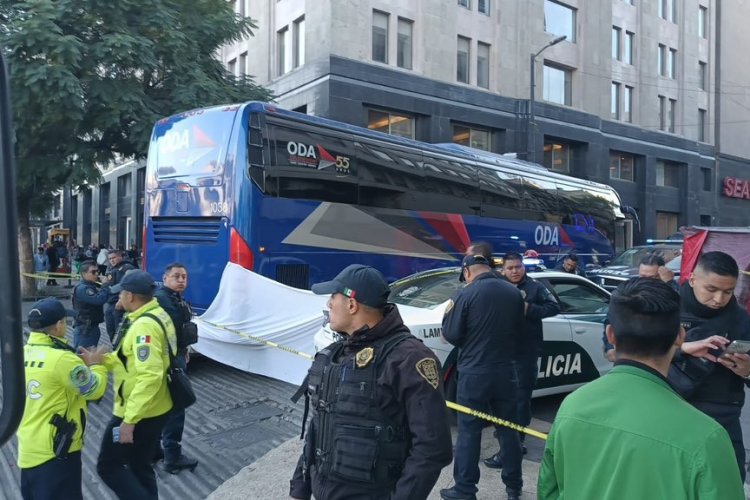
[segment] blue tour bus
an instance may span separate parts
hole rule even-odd
[[[287,285],[302,288],[334,276],[347,264],[362,263],[377,267],[390,281],[421,270],[456,264],[471,240],[489,241],[497,253],[535,249],[549,266],[574,249],[584,262],[604,262],[613,256],[612,240],[622,241],[625,224],[618,194],[608,186],[555,173],[538,165],[453,144],[427,144],[325,119],[284,110],[267,103],[251,102],[189,111],[158,121],[153,130],[148,157],[144,214],[144,267],[158,277],[168,263],[179,260],[188,266],[192,283],[186,297],[199,310],[205,309],[215,297],[226,262],[232,262]]]

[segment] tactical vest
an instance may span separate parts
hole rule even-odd
[[[82,302],[80,302],[75,298],[79,287],[84,286],[90,286],[80,282],[73,290],[72,299],[72,305],[77,314],[75,320],[76,324],[86,324],[90,326],[93,325],[95,326],[104,321],[103,308],[104,307]]]
[[[344,349],[344,341],[335,343],[317,354],[306,380],[306,396],[315,411],[313,415],[311,434],[307,437],[304,469],[314,465],[317,473],[370,486],[374,489],[385,489],[394,485],[400,476],[410,447],[410,433],[404,417],[397,422],[383,414],[377,397],[377,381],[383,362],[394,347],[403,340],[411,337],[410,333],[399,332],[381,339],[360,351],[360,359],[355,358],[343,363],[337,361]]]

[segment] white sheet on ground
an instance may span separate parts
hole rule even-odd
[[[256,373],[295,384],[301,383],[310,367],[311,361],[291,353],[263,345],[244,337],[210,325],[205,322],[210,322],[285,346],[310,355],[314,354],[313,339],[315,333],[321,326],[328,296],[318,296],[309,291],[292,288],[254,273],[235,264],[228,263],[223,273],[217,295],[205,313],[196,319],[199,332],[199,342],[192,347],[205,356],[247,372]],[[191,286],[201,286],[194,282]]]

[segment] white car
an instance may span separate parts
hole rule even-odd
[[[544,342],[543,353],[538,362],[539,370],[537,385],[533,396],[540,396],[568,392],[604,374],[611,369],[611,364],[604,356],[602,348],[603,325],[609,305],[609,292],[580,276],[558,272],[532,272],[528,275],[543,283],[557,298],[561,306],[561,314],[543,320]],[[458,350],[442,338],[442,318],[447,302],[463,284],[459,280],[459,267],[437,269],[414,274],[392,283],[389,301],[397,305],[405,324],[415,336],[423,340],[426,345],[436,353],[442,365],[447,395],[449,399],[455,395],[455,364]],[[314,340],[315,350],[319,351],[341,337],[338,333],[332,332],[327,322],[316,334]]]

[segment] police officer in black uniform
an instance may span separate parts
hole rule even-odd
[[[538,359],[543,349],[543,319],[549,317],[557,315],[560,311],[559,303],[553,294],[541,283],[527,275],[522,256],[518,253],[510,252],[503,257],[503,276],[520,290],[524,300],[525,313],[524,332],[518,343],[515,364],[518,387],[518,418],[515,422],[523,426],[528,426],[531,421],[531,399],[538,375]],[[499,452],[484,461],[485,465],[491,468],[502,468],[501,454]],[[525,434],[521,432],[520,437],[522,445],[525,438]],[[526,452],[523,445],[521,450]]]
[[[120,283],[126,272],[136,268],[129,262],[124,260],[123,251],[117,250],[109,253],[108,257],[110,266],[103,281],[107,287],[112,287]],[[107,302],[104,307],[105,320],[107,332],[111,341],[113,338],[125,312],[115,307],[118,301],[118,294],[110,292]]]
[[[514,366],[516,347],[524,330],[524,301],[518,289],[492,272],[489,261],[480,254],[463,258],[460,279],[467,282],[466,287],[458,291],[446,309],[443,321],[443,337],[459,349],[457,403],[481,411],[487,412],[504,420],[515,421],[517,416],[517,391]],[[479,466],[481,436],[485,421],[459,412],[453,476],[456,486],[440,490],[441,498],[452,500],[475,500],[480,475]],[[496,435],[501,446],[503,466],[502,477],[509,500],[519,498],[522,489],[521,448],[518,432],[504,426],[496,426]]]
[[[177,354],[174,361],[176,365],[186,371],[188,356],[188,346],[197,342],[197,327],[192,321],[193,311],[182,295],[187,286],[188,280],[187,269],[183,264],[176,262],[166,267],[163,277],[163,284],[155,293],[155,297],[160,305],[171,318],[175,328],[177,340]],[[185,409],[174,410],[170,411],[162,433],[162,445],[165,471],[172,474],[176,474],[185,469],[193,470],[197,465],[198,461],[183,454],[181,444],[185,419]]]
[[[77,350],[80,346],[88,348],[97,346],[100,338],[100,330],[99,326],[104,320],[104,314],[103,307],[109,297],[109,289],[100,287],[96,280],[98,275],[98,265],[92,261],[85,261],[80,266],[81,280],[74,289],[72,302],[76,315],[75,319],[73,347]]]
[[[328,304],[331,328],[346,336],[317,354],[306,379],[294,400],[305,391],[306,401],[312,408],[312,417],[306,431],[304,449],[290,484],[290,497],[309,500],[312,493],[317,499],[404,500],[425,500],[433,488],[443,467],[451,462],[451,438],[438,361],[433,353],[411,334],[403,322],[395,305],[387,303],[389,290],[383,275],[369,266],[349,265],[331,281],[314,285],[311,290],[317,294],[331,294]]]

